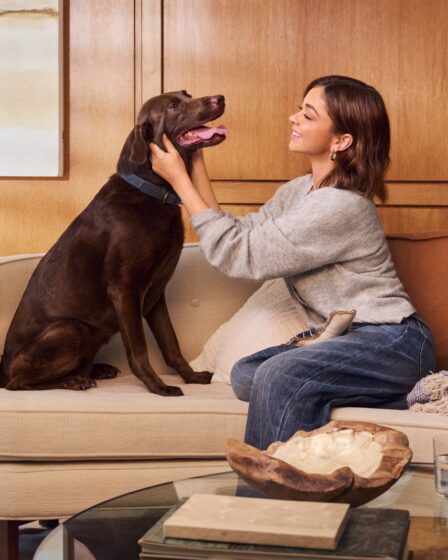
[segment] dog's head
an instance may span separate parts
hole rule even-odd
[[[220,143],[225,139],[227,130],[224,126],[210,127],[204,126],[224,114],[225,102],[224,96],[218,95],[193,99],[186,91],[179,91],[166,93],[152,98],[145,102],[138,115],[136,124],[125,144],[119,161],[124,164],[123,159],[135,165],[144,165],[150,160],[149,143],[154,142],[164,150],[162,135],[165,133],[186,161],[190,152],[196,149],[215,145]]]

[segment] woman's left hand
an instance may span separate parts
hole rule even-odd
[[[184,162],[180,155],[173,144],[165,134],[163,134],[163,143],[167,151],[163,151],[159,146],[154,143],[150,143],[150,148],[152,156],[152,168],[155,172],[166,180],[172,185],[181,178],[188,176]]]

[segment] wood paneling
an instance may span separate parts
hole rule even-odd
[[[228,138],[221,146],[205,151],[212,178],[218,179],[284,179],[301,174],[303,166],[288,151],[289,128],[288,117],[295,109],[300,100],[304,84],[303,76],[305,11],[301,0],[244,0],[197,0],[193,2],[182,0],[164,0],[164,90],[187,89],[194,97],[221,93],[226,96],[226,114],[219,120],[229,128]]]
[[[393,205],[398,206],[404,205],[409,206],[448,206],[448,184],[444,183],[388,183],[387,187],[389,195],[387,200],[384,205],[389,206]],[[272,197],[275,192],[282,182],[266,181],[213,181],[213,185],[217,198],[220,203],[254,204],[262,204]]]
[[[289,115],[295,108],[307,82],[315,76],[330,73],[352,74],[377,86],[385,98],[391,118],[393,146],[390,179],[403,181],[390,184],[388,204],[378,209],[388,231],[448,230],[448,157],[444,133],[448,123],[447,84],[447,42],[444,25],[448,15],[448,3],[444,0],[362,0],[277,0],[120,0],[97,0],[68,3],[65,10],[65,175],[56,179],[0,179],[0,255],[46,250],[89,201],[114,170],[116,159],[142,102],[164,89],[189,89],[193,95],[226,94],[228,108],[222,120],[230,129],[226,143],[205,152],[219,201],[224,208],[239,214],[255,209],[272,196],[280,183],[308,171],[307,159],[288,153]],[[194,236],[186,218],[189,240]]]
[[[448,2],[444,0],[402,0],[400,19],[397,25],[400,29],[400,52],[398,104],[398,141],[402,147],[397,153],[396,175],[405,180],[448,180],[448,145],[446,132],[448,128],[448,38],[446,24],[448,17]]]
[[[142,104],[148,99],[162,92],[162,0],[135,0],[135,108],[136,116]]]
[[[307,160],[288,153],[287,146],[289,127],[287,118],[301,100],[303,89],[310,80],[320,75],[341,74],[354,76],[377,87],[384,97],[390,116],[392,132],[392,164],[388,176],[389,180],[412,181],[448,180],[448,144],[445,140],[445,131],[448,127],[447,81],[448,69],[448,42],[445,26],[448,15],[448,2],[444,0],[338,0],[247,0],[243,3],[239,0],[164,0],[164,86],[165,90],[186,88],[195,96],[222,93],[226,95],[227,109],[221,120],[229,127],[229,138],[220,147],[206,152],[213,179],[257,180],[284,180],[304,173],[308,167]]]
[[[377,207],[379,215],[386,233],[405,233],[442,232],[448,232],[448,207],[432,207],[383,206]],[[244,215],[250,212],[256,211],[260,208],[260,204],[220,204],[222,209],[236,215]],[[186,212],[184,210],[185,237],[187,242],[195,242],[199,239],[191,224]]]
[[[392,179],[400,179],[395,164],[398,151],[403,148],[399,141],[398,91],[399,87],[400,49],[400,21],[404,3],[398,0],[342,0],[335,2],[328,0],[308,0],[303,4],[307,14],[305,33],[307,48],[303,70],[304,80],[307,84],[316,77],[332,74],[348,75],[366,82],[377,88],[383,97],[387,107],[391,126],[391,165],[388,176]]]
[[[57,179],[0,179],[0,254],[5,255],[23,252],[35,252],[47,250],[69,223],[85,206],[113,172],[123,143],[134,123],[134,0],[92,0],[88,2],[71,2],[65,13],[64,27],[66,34],[65,57],[66,76],[65,87],[66,94],[65,105],[65,176]]]
[[[415,232],[415,233],[448,231],[448,207],[415,207],[397,206],[395,207],[378,207],[378,212],[386,232],[394,232],[398,233]]]

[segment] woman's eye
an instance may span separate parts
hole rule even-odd
[[[304,113],[303,112],[303,108],[302,106],[298,106],[299,111],[302,112],[304,117],[308,120],[312,120],[309,116]]]

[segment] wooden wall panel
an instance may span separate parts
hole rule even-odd
[[[134,0],[92,0],[88,2],[71,2],[65,11],[66,50],[65,55],[66,78],[65,83],[65,175],[60,179],[0,179],[0,255],[47,250],[70,222],[85,206],[113,172],[123,143],[133,125],[134,119]]]
[[[135,0],[135,112],[137,117],[139,109],[146,100],[162,92],[162,0]]]
[[[142,101],[166,89],[188,88],[195,96],[224,92],[229,105],[222,121],[230,127],[229,139],[218,148],[205,151],[221,204],[237,213],[250,211],[266,201],[283,181],[307,171],[307,161],[287,152],[289,124],[286,118],[294,109],[308,80],[319,74],[334,72],[353,73],[381,88],[391,113],[393,136],[393,165],[389,179],[405,178],[406,183],[391,183],[388,206],[378,209],[387,228],[412,230],[447,229],[448,183],[448,150],[444,137],[447,121],[447,41],[443,27],[448,5],[444,0],[428,0],[427,4],[411,0],[341,0],[337,4],[329,0],[212,0],[93,0],[89,2],[68,2],[65,12],[65,175],[56,179],[0,179],[0,255],[46,250],[75,216],[79,213],[114,170],[116,160]]]
[[[238,0],[164,0],[164,91],[186,89],[195,97],[220,93],[226,96],[226,113],[218,120],[229,128],[228,139],[218,147],[206,151],[206,158],[210,165],[211,176],[215,179],[284,179],[300,174],[305,164],[289,153],[287,148],[290,131],[288,118],[300,101],[303,88],[304,38],[302,31],[306,25],[304,6],[302,0],[246,0],[242,2]]]
[[[411,232],[415,233],[432,232],[448,232],[448,207],[422,207],[392,206],[390,207],[378,207],[378,212],[386,232],[407,233]]]
[[[398,206],[402,205],[411,206],[448,206],[448,184],[432,183],[397,183],[387,182],[388,198],[385,205],[390,206]],[[224,203],[251,204],[262,204],[272,197],[275,192],[282,182],[266,181],[213,181],[213,187],[219,202]]]
[[[399,121],[397,142],[402,146],[396,156],[396,173],[402,180],[448,180],[448,145],[446,132],[448,128],[448,37],[446,23],[448,19],[448,2],[444,0],[401,0],[401,16],[397,25],[400,29],[400,54],[398,104]]]
[[[448,232],[448,207],[432,207],[382,206],[377,209],[386,233],[412,233],[439,232]],[[257,204],[221,204],[222,209],[236,215],[243,215],[258,210],[261,205]],[[186,212],[184,211],[185,236],[186,242],[198,242],[198,237],[191,224]]]
[[[388,107],[392,131],[392,163],[388,176],[389,180],[412,181],[448,181],[448,146],[444,137],[448,122],[447,85],[448,63],[448,40],[445,28],[448,12],[447,0],[338,0],[247,0],[243,3],[238,0],[165,0],[164,8],[164,90],[187,88],[194,95],[225,93],[228,108],[222,120],[230,129],[228,140],[218,148],[206,153],[213,179],[252,180],[281,180],[302,174],[309,168],[306,159],[288,153],[287,146],[289,131],[288,116],[300,102],[305,85],[317,76],[329,74],[350,75],[366,81],[379,89]]]
[[[378,208],[386,231],[448,231],[448,145],[443,136],[448,124],[447,84],[448,68],[448,42],[444,23],[448,17],[448,1],[430,0],[424,3],[414,0],[284,0],[277,2],[270,0],[194,0],[164,0],[163,90],[187,88],[194,96],[222,93],[226,95],[227,109],[220,121],[229,127],[228,140],[217,148],[204,151],[218,199],[226,209],[241,213],[253,210],[273,195],[279,184],[292,177],[306,173],[309,167],[307,158],[288,153],[289,115],[300,101],[305,85],[317,76],[329,74],[351,75],[372,84],[383,94],[390,117],[392,138],[391,165],[388,175],[389,200]],[[197,239],[187,221],[187,240]]]

